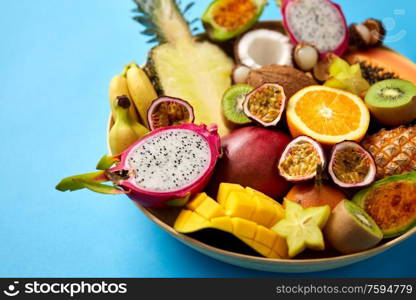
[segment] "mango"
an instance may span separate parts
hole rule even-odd
[[[275,224],[284,217],[284,208],[278,203],[264,194],[250,188],[246,189],[237,184],[221,183],[218,193],[218,202],[211,198],[205,193],[200,193],[193,198],[180,213],[177,218],[174,225],[174,229],[182,233],[189,233],[208,228],[211,228],[224,231],[234,235],[263,256],[271,258],[288,258],[288,249],[285,239],[276,234],[271,228]]]

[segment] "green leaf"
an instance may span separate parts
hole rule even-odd
[[[60,191],[73,191],[85,188],[83,181],[99,183],[97,182],[105,182],[109,180],[106,175],[104,171],[97,171],[99,172],[95,172],[84,174],[72,176],[62,179],[56,186],[55,188]]]
[[[112,156],[104,155],[97,164],[96,169],[99,170],[106,170],[110,168],[111,166],[120,161],[118,157],[119,156]]]
[[[86,188],[94,192],[100,193],[103,194],[124,194],[128,193],[128,191],[122,190],[117,188],[113,186],[87,181],[85,180],[79,179],[76,181],[78,181]]]

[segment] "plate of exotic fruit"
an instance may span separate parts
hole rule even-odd
[[[215,0],[208,6],[200,19],[204,29],[201,34],[193,34],[194,22],[188,22],[184,15],[193,5],[173,0],[136,0],[134,21],[140,22],[153,45],[144,64],[128,63],[109,83],[109,96],[111,112],[108,124],[108,153],[99,160],[95,172],[64,178],[55,188],[61,191],[73,191],[85,188],[98,193],[128,196],[148,217],[174,237],[194,249],[218,260],[248,268],[278,272],[306,272],[332,269],[360,261],[382,252],[415,234],[416,214],[416,64],[383,44],[387,31],[380,20],[369,18],[359,23],[348,24],[341,7],[330,0],[285,0],[278,3],[283,20],[258,21],[268,1],[262,0]]]

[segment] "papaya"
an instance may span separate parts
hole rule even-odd
[[[410,173],[392,176],[382,179],[374,183],[366,189],[362,190],[355,195],[352,200],[362,208],[372,217],[383,233],[384,238],[388,238],[395,237],[402,234],[416,226],[416,171]]]
[[[179,214],[174,225],[174,229],[182,233],[190,233],[204,229],[210,228],[220,230],[232,234],[263,256],[271,258],[288,258],[287,245],[285,239],[277,235],[271,228],[274,224],[284,217],[284,210],[280,204],[263,194],[252,189],[245,189],[239,185],[233,184],[221,183],[218,196],[222,200],[217,202],[204,193],[200,193],[187,203],[185,207]]]
[[[416,85],[416,64],[404,56],[392,50],[385,47],[376,47],[365,50],[358,50],[347,53],[344,57],[350,64],[359,63],[363,77],[371,84],[375,83],[382,80],[395,78],[409,81]]]

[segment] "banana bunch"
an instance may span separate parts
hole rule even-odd
[[[113,77],[110,82],[109,91],[110,106],[114,123],[110,130],[109,137],[110,148],[113,155],[119,154],[135,141],[144,135],[149,132],[147,118],[147,110],[153,100],[157,98],[156,91],[144,71],[135,63],[131,63],[125,66],[122,73]]]

